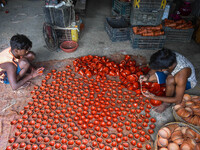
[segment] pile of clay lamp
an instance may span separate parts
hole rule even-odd
[[[146,98],[139,92],[134,91],[140,91],[139,87],[135,90],[128,88],[124,82],[116,79],[109,79],[109,74],[106,78],[102,71],[96,73],[92,71],[92,77],[86,70],[88,66],[84,70],[80,67],[78,71],[76,67],[73,68],[68,65],[62,70],[51,70],[42,81],[40,86],[35,86],[31,92],[32,96],[32,100],[25,106],[23,110],[19,110],[20,119],[11,121],[11,123],[16,130],[8,141],[8,145],[5,150],[17,149],[34,150],[40,149],[51,150],[59,149],[64,150],[68,149],[73,150],[122,150],[126,149],[133,150],[153,150],[153,143],[151,136],[154,132],[156,119],[151,116],[150,113],[152,106],[149,99]],[[106,73],[113,75],[110,71]],[[93,58],[97,58],[99,56],[93,56]],[[80,71],[84,71],[84,76]],[[130,62],[129,59],[124,63]],[[124,79],[123,74],[121,79]],[[107,58],[100,58],[107,60]]]
[[[184,96],[181,104],[178,104],[174,106],[174,110],[177,115],[186,122],[191,124],[195,126],[200,126],[200,97],[198,96],[192,96],[188,94],[184,94]]]
[[[165,95],[165,87],[157,83],[145,82],[143,82],[141,86],[139,82],[139,79],[140,75],[146,74],[149,72],[150,68],[144,65],[143,66],[137,65],[136,61],[130,58],[132,57],[128,55],[125,55],[124,60],[122,60],[119,64],[113,61],[110,61],[108,58],[104,57],[95,56],[87,55],[89,56],[84,56],[76,59],[73,61],[73,65],[75,69],[75,73],[76,72],[82,76],[85,77],[85,76],[90,78],[95,75],[96,75],[96,79],[106,79],[106,76],[117,77],[118,77],[121,82],[121,85],[129,90],[135,91],[138,94],[142,93],[141,92],[141,87],[142,85],[143,92],[148,91],[158,96],[162,96]],[[161,105],[162,102],[158,100],[151,99],[151,101],[150,101],[153,106],[157,106]]]
[[[142,66],[136,65],[136,61],[135,60],[131,60],[131,58],[129,55],[125,55],[125,58],[119,64],[113,61],[110,61],[108,58],[104,57],[95,56],[87,55],[89,56],[84,56],[76,59],[76,60],[73,61],[73,65],[75,69],[75,73],[76,72],[83,76],[91,77],[94,75],[96,75],[96,79],[106,78],[106,74],[107,75],[114,77],[119,77],[120,80],[125,87],[130,90],[137,90],[139,86],[138,79],[140,75],[146,74],[149,70],[150,69],[146,66]]]
[[[156,144],[156,150],[200,150],[200,136],[199,132],[192,127],[187,125],[187,124],[176,122],[174,123],[169,123],[169,125],[167,125],[161,128],[158,132]]]

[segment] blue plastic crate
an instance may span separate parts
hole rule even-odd
[[[132,29],[131,27],[130,36],[130,41],[133,48],[133,49],[137,49],[142,50],[142,49],[149,50],[158,50],[163,48],[164,46],[165,41],[166,37],[165,35],[157,36],[143,36],[134,34]]]
[[[105,25],[105,29],[110,38],[113,42],[120,41],[125,41],[130,39],[130,34],[129,23],[123,18],[125,17],[108,17],[110,18],[106,18]]]
[[[131,2],[124,2],[117,0],[113,0],[112,7],[112,9],[116,11],[116,13],[122,16],[130,16],[131,10]]]

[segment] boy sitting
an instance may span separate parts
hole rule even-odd
[[[44,68],[42,67],[37,69],[33,69],[30,63],[35,59],[35,53],[31,51],[29,51],[32,47],[32,42],[24,35],[17,34],[12,37],[10,41],[10,47],[0,52],[0,81],[6,84],[10,84],[13,90],[17,90],[20,87],[24,85],[25,86],[27,82],[27,81],[31,80],[31,79],[43,74],[43,72]],[[30,72],[30,73],[27,72],[31,71]]]
[[[185,90],[187,90],[196,86],[197,82],[195,74],[195,70],[194,67],[190,61],[180,54],[167,49],[162,49],[153,54],[150,59],[149,65],[151,69],[147,75],[145,76],[141,76],[140,81],[143,81],[156,82],[160,84],[166,83],[166,96],[156,96],[152,93],[148,92],[143,93],[143,95],[149,98],[162,101],[163,102],[165,102],[160,106],[155,109],[158,112],[162,112],[172,103],[177,103],[175,104],[181,103]]]

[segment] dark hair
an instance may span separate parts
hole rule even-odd
[[[168,49],[164,49],[160,50],[155,53],[151,56],[149,64],[150,68],[156,70],[163,69],[167,69],[171,66],[176,62],[176,54],[172,51]]]
[[[16,49],[21,50],[23,49],[28,50],[32,47],[32,43],[25,35],[21,34],[17,34],[13,36],[10,41],[10,45],[12,50]]]

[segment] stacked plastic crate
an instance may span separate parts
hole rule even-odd
[[[143,31],[148,33],[148,29],[152,27],[153,26],[158,26],[160,27],[161,22],[162,24],[162,18],[166,4],[166,0],[133,0],[132,4],[130,20],[130,23],[132,27],[130,33],[131,44],[134,49],[150,49],[154,50],[158,49],[162,49],[164,45],[166,37],[164,34],[157,34],[154,32],[151,33],[153,34],[137,34],[133,32],[133,27],[145,27],[144,30],[140,31],[141,32]],[[164,33],[162,28],[160,32]],[[151,29],[155,29],[157,28],[153,28]]]
[[[122,16],[128,21],[130,21],[131,7],[131,0],[112,0],[112,15],[115,16]]]
[[[112,42],[125,41],[129,40],[130,38],[130,30],[128,22],[125,21],[125,18],[121,17],[108,17],[107,19],[106,17],[105,25],[105,29],[109,37]]]
[[[130,40],[130,16],[131,4],[130,0],[113,0],[112,3],[112,13],[114,17],[107,17],[105,21],[105,29],[112,42],[125,41]]]

